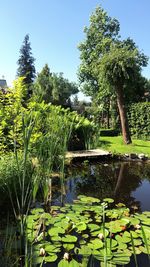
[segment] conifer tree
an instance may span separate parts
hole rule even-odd
[[[35,60],[33,56],[32,55],[32,51],[29,40],[29,35],[27,34],[24,39],[23,44],[20,50],[20,56],[17,63],[18,63],[17,77],[24,77],[24,84],[27,85],[28,89],[28,96],[30,96],[32,92],[32,87],[31,85],[35,77],[35,69],[34,62]]]

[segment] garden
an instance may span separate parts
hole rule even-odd
[[[150,267],[150,206],[149,201],[150,179],[150,105],[148,93],[150,89],[149,81],[141,75],[142,67],[147,66],[148,58],[139,51],[132,39],[121,40],[119,33],[119,21],[108,16],[102,8],[98,6],[90,19],[90,26],[85,28],[86,39],[79,46],[81,57],[81,63],[78,74],[82,91],[91,98],[91,102],[84,105],[76,97],[71,101],[71,96],[76,95],[79,90],[77,85],[68,81],[62,74],[51,73],[47,63],[35,78],[35,69],[28,35],[25,36],[24,42],[20,51],[21,55],[18,61],[18,77],[14,82],[13,87],[6,90],[0,90],[0,199],[0,267],[50,267],[124,267]],[[110,152],[111,157],[92,158],[88,157],[81,160],[68,159],[66,155],[68,151],[87,151],[98,148]]]

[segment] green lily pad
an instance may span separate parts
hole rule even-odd
[[[105,224],[106,227],[110,229],[108,230],[112,233],[115,233],[123,231],[122,230],[122,228],[120,220],[114,220],[116,221],[112,221],[110,222]]]
[[[52,236],[51,239],[51,241],[55,242],[56,241],[57,242],[61,241],[61,237],[57,235],[56,236]]]
[[[79,254],[83,256],[83,257],[91,255],[92,251],[91,248],[86,245],[82,246],[79,250]]]
[[[80,198],[81,201],[89,204],[94,203],[100,203],[100,200],[97,198],[91,197],[87,197],[85,196]]]
[[[91,241],[86,245],[89,247],[94,250],[99,249],[103,247],[103,242],[99,239],[97,238],[93,240],[89,240]]]
[[[90,232],[97,231],[95,230],[100,230],[101,229],[99,225],[90,223],[89,225],[88,223],[88,228],[90,228]]]
[[[57,236],[59,234],[64,234],[65,232],[65,230],[61,227],[52,227],[52,228],[48,230],[48,234],[51,236]]]
[[[118,249],[121,250],[125,250],[127,248],[127,244],[125,243],[123,243],[119,242],[118,245]]]
[[[69,251],[73,249],[75,245],[71,243],[64,243],[63,246],[66,250],[67,251]]]
[[[62,260],[58,263],[58,267],[80,267],[79,263],[73,259],[69,262],[68,261],[63,259],[64,260]]]
[[[33,214],[41,214],[42,213],[43,214],[44,213],[44,209],[42,208],[34,208],[36,209],[32,209],[30,212]]]
[[[81,233],[82,231],[86,230],[87,226],[86,223],[82,222],[76,224],[77,232]]]
[[[48,253],[55,253],[60,252],[60,248],[53,244],[49,244],[45,246],[45,251]]]
[[[130,257],[129,257],[125,255],[123,256],[118,257],[120,256],[116,257],[115,256],[112,260],[112,264],[113,263],[120,265],[124,265],[129,263],[130,261]]]
[[[131,237],[125,236],[126,235],[119,236],[121,235],[116,235],[115,239],[117,240],[118,244],[121,243],[129,243],[131,241]]]
[[[76,236],[68,235],[64,235],[66,236],[62,237],[62,242],[69,243],[73,243],[77,241],[77,237]]]
[[[110,198],[104,198],[103,201],[109,203],[113,203],[114,201],[114,199]]]
[[[117,241],[113,239],[107,238],[105,242],[107,246],[107,248],[111,249],[112,248],[116,247],[118,243],[117,242]]]
[[[46,262],[55,262],[57,259],[58,258],[56,254],[52,255],[50,255],[45,257],[44,260]]]

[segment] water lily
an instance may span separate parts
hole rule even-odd
[[[140,229],[142,227],[138,224],[137,223],[134,227],[137,229]]]
[[[40,256],[44,256],[45,254],[46,253],[44,248],[41,248],[40,250],[40,254],[39,252]]]
[[[99,233],[101,234],[98,234],[98,238],[102,240],[104,237],[103,233]]]
[[[68,261],[69,259],[69,253],[65,252],[63,258]]]

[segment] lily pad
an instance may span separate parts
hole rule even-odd
[[[58,263],[58,267],[80,267],[79,263],[73,259],[70,261],[70,262],[64,259],[62,260]]]
[[[59,234],[64,234],[65,232],[65,230],[61,227],[52,227],[52,228],[48,230],[48,234],[51,236],[55,236]]]
[[[64,235],[66,236],[62,237],[62,242],[69,243],[73,243],[77,241],[77,237],[76,236],[68,235]]]
[[[57,259],[58,258],[56,254],[52,255],[50,255],[45,257],[44,260],[46,262],[55,262]]]

